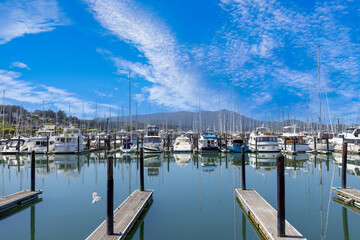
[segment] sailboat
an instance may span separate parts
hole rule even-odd
[[[120,147],[120,151],[125,153],[129,153],[134,152],[137,150],[137,146],[132,142],[132,136],[131,131],[132,133],[131,124],[131,85],[130,70],[129,73],[129,124],[128,122],[129,128],[129,134],[130,134],[126,141],[124,142],[123,146]]]
[[[329,142],[329,135],[328,133],[324,134],[322,131],[321,112],[321,102],[320,83],[320,49],[318,45],[318,80],[319,100],[319,127],[318,136],[317,138],[309,139],[309,148],[314,151],[327,151],[325,152],[333,151],[335,147],[335,143]]]

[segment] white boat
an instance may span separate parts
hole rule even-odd
[[[249,141],[249,148],[251,151],[258,152],[278,152],[279,150],[277,136],[271,133],[269,128],[265,127],[258,127],[250,134]]]
[[[189,138],[183,135],[181,136],[180,136],[175,139],[174,148],[174,152],[191,152],[192,150],[192,145]]]
[[[84,150],[85,144],[83,136],[81,134],[81,130],[76,128],[65,128],[63,134],[60,134],[62,135],[56,137],[56,140],[54,148],[54,153],[76,153],[81,152]]]
[[[6,145],[8,141],[7,139],[1,139],[0,142],[0,152],[3,150]]]
[[[132,142],[130,138],[130,137],[124,142],[123,146],[120,147],[120,151],[124,153],[131,153],[136,152],[137,148],[137,145]]]
[[[154,125],[149,125],[148,128],[147,134],[148,135],[144,136],[143,143],[143,148],[145,153],[160,153],[163,151],[163,147],[162,138],[159,134],[158,127]]]
[[[20,149],[21,153],[30,153],[35,150],[35,153],[43,153],[52,152],[54,151],[56,135],[54,131],[48,130],[39,130],[36,135],[36,136],[28,138]]]
[[[331,139],[331,142],[335,144],[335,146],[334,151],[339,152],[341,152],[344,141],[348,143],[347,150],[350,153],[360,154],[360,128],[349,128],[343,133],[338,134],[338,136]]]
[[[5,147],[3,148],[2,153],[3,154],[12,154],[21,153],[21,148],[25,142],[26,140],[26,138],[20,137],[15,137],[11,139],[7,142],[7,143]]]
[[[333,151],[335,147],[335,143],[332,142],[331,139],[328,139],[328,143],[326,139],[326,138],[327,137],[320,133],[319,132],[317,138],[310,138],[308,142],[309,147],[311,150],[324,151],[324,152],[329,151]],[[316,139],[316,143],[315,141]]]
[[[199,151],[219,151],[218,141],[216,135],[212,134],[213,135],[202,135],[198,141]]]
[[[294,126],[288,126],[284,127],[284,131],[282,136],[278,139],[280,151],[296,153],[298,152],[300,153],[304,153],[309,150],[310,150],[309,145],[306,140],[304,135],[297,132],[297,128],[296,125],[292,125]],[[286,139],[286,144],[285,142]]]

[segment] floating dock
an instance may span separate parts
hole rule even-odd
[[[249,189],[248,190],[236,189],[237,196],[244,209],[246,213],[252,221],[259,231],[264,238],[270,240],[293,240],[297,239],[306,240],[288,221],[285,221],[285,237],[277,237],[277,211],[256,192],[255,190]]]
[[[32,191],[28,190],[24,190],[24,191],[19,192],[6,196],[0,198],[0,213],[3,213],[17,206],[28,202],[34,200],[38,198],[38,195],[42,193],[42,191],[40,190]]]
[[[360,208],[360,191],[356,189],[350,188],[344,188],[336,187],[331,189],[337,194],[338,198],[342,200],[347,204],[351,204],[358,208]]]
[[[141,190],[135,190],[114,212],[114,235],[107,235],[107,226],[106,219],[87,239],[89,240],[96,239],[116,240],[121,239],[125,239],[130,232],[132,228],[147,206],[151,203],[152,199],[153,191],[151,190],[139,191]]]

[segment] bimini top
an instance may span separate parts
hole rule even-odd
[[[216,138],[216,135],[214,134],[210,135],[203,135],[203,138]]]

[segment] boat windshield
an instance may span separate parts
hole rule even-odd
[[[259,142],[277,142],[277,138],[275,137],[258,137],[257,140]]]
[[[144,143],[161,143],[161,137],[147,137],[145,138],[144,139]]]

